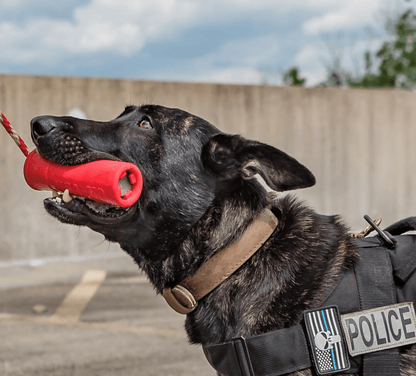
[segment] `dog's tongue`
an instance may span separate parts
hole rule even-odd
[[[24,176],[27,183],[32,189],[39,190],[45,190],[61,192],[68,190],[71,195],[87,198],[91,200],[111,205],[119,206],[125,208],[132,206],[139,198],[142,190],[143,182],[141,173],[137,166],[131,163],[118,161],[104,160],[95,161],[75,166],[65,166],[54,163],[43,158],[34,150],[28,156],[24,165]]]

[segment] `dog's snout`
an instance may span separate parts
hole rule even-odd
[[[40,117],[36,117],[31,120],[31,133],[33,141],[36,142],[39,138],[39,137],[43,136],[47,134],[56,128],[56,123],[53,118],[54,117],[44,116],[38,116]]]

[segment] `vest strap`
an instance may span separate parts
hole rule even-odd
[[[310,357],[305,333],[302,325],[299,324],[292,327],[247,338],[240,337],[228,342],[203,347],[203,349],[208,361],[215,370],[221,374],[227,375],[246,376],[263,376],[270,375],[272,371],[274,376],[284,375],[299,370],[312,367],[312,361]]]
[[[357,284],[361,310],[366,310],[396,303],[397,299],[393,277],[393,270],[387,249],[383,247],[368,248],[364,251],[360,252],[360,260],[354,268]],[[363,372],[364,376],[371,376],[375,375],[382,376],[400,376],[400,357],[398,348],[394,348],[374,353],[364,355],[363,364]]]

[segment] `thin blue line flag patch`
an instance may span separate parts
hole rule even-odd
[[[317,373],[321,375],[335,373],[350,369],[350,363],[343,333],[341,327],[340,315],[336,306],[332,306],[308,311],[304,311],[304,320],[308,335],[309,342]]]

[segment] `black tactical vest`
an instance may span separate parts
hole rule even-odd
[[[377,228],[379,235],[367,238],[356,238],[357,249],[360,255],[360,259],[355,266],[345,271],[338,282],[328,294],[323,306],[305,312],[301,321],[292,327],[246,338],[240,337],[225,343],[204,347],[204,352],[210,364],[222,375],[237,376],[277,376],[308,368],[314,369],[316,374],[351,373],[359,373],[365,375],[400,376],[400,361],[399,348],[416,342],[416,320],[413,306],[416,302],[416,234],[401,235],[405,232],[416,230],[416,217],[410,217],[394,224],[382,231]]]

